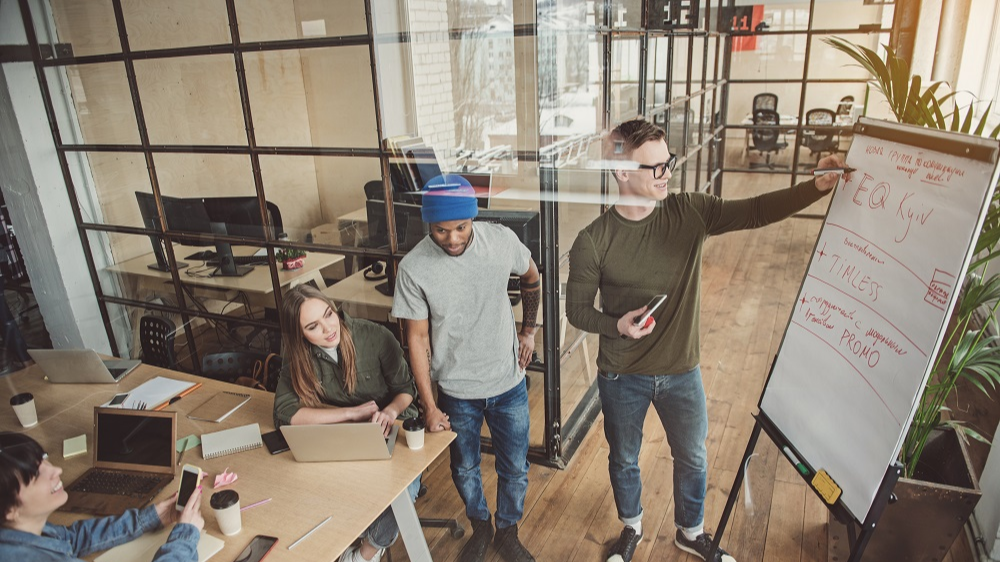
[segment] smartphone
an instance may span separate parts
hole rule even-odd
[[[200,468],[193,465],[187,464],[182,468],[181,479],[175,507],[177,511],[182,511],[193,493],[201,481],[204,474]]]
[[[109,403],[108,406],[119,406],[125,402],[129,395],[129,393],[121,393],[115,395]]]
[[[661,294],[655,296],[647,303],[645,312],[635,319],[634,324],[639,325],[645,328],[651,317],[654,311],[656,311],[662,304],[668,296],[667,294]]]
[[[264,444],[272,455],[281,453],[289,450],[289,447],[285,439],[279,430],[277,430],[266,433],[261,436]]]
[[[234,562],[259,562],[271,551],[278,540],[276,537],[271,536],[257,535],[250,543],[234,560]]]

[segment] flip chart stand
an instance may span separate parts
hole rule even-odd
[[[848,509],[840,498],[833,504],[823,502],[838,521],[847,527],[850,552],[849,562],[860,562],[865,549],[886,506],[896,501],[892,492],[904,468],[897,462],[893,462],[887,469],[877,491],[871,507],[864,521],[860,522]],[[726,504],[714,536],[708,559],[713,559],[721,541],[741,489],[748,460],[753,453],[762,430],[781,451],[788,450],[808,469],[806,474],[796,471],[809,485],[810,489],[823,499],[810,480],[816,473],[816,469],[810,465],[763,412],[759,411],[755,416],[755,424],[749,439]],[[787,461],[791,462],[786,455],[781,454]],[[860,527],[860,534],[856,531],[856,526]]]

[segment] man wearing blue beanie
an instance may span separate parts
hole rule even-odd
[[[422,199],[422,219],[429,224],[429,233],[399,263],[392,315],[405,320],[411,367],[418,389],[428,432],[453,430],[457,436],[450,449],[452,476],[473,527],[473,534],[460,553],[459,562],[483,562],[491,539],[505,562],[534,562],[534,558],[521,543],[517,533],[527,489],[529,413],[524,371],[532,356],[540,291],[539,273],[529,251],[511,230],[501,225],[472,221],[479,214],[474,190],[464,177],[444,174],[428,181]],[[484,419],[489,427],[495,452],[498,481],[495,535],[482,485],[480,439]],[[507,292],[507,283],[511,274],[519,276],[523,309],[522,328],[517,332]],[[432,391],[432,379],[438,383],[437,402]]]

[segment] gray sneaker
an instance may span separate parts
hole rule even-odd
[[[677,529],[675,537],[675,545],[680,549],[699,557],[703,560],[707,560],[708,554],[711,548],[713,538],[707,533],[702,533],[694,540],[688,540],[680,529]],[[716,551],[713,562],[736,562],[735,559],[720,547]]]

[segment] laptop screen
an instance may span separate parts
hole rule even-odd
[[[172,469],[175,417],[165,416],[161,413],[130,410],[119,410],[99,409],[96,415],[96,463],[104,464],[109,463],[133,465],[139,470],[147,470],[151,467],[164,467]]]

